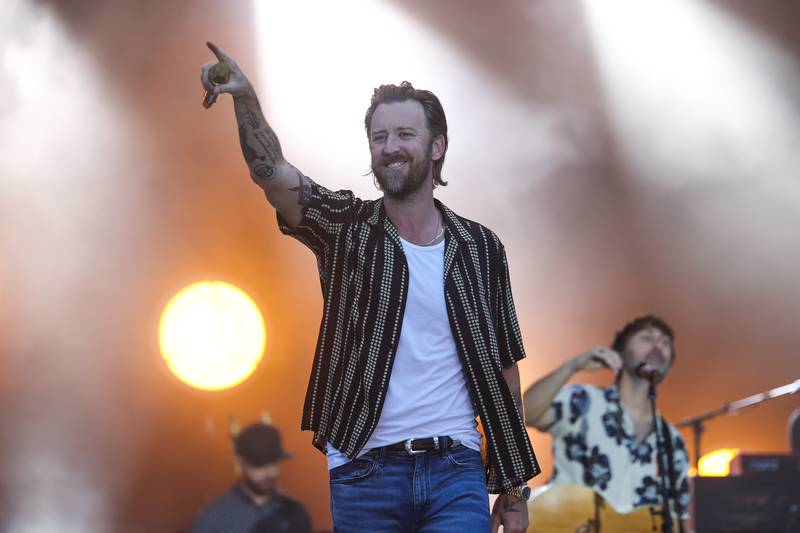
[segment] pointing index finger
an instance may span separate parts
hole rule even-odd
[[[228,62],[232,62],[232,59],[224,52],[212,42],[208,41],[207,44],[208,48],[212,51],[219,61]]]

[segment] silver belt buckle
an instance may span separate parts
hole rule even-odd
[[[410,438],[405,441],[404,445],[405,449],[409,455],[415,455],[424,453],[428,450],[413,450],[412,447],[413,441],[416,439]]]

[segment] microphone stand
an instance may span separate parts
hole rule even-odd
[[[665,533],[673,533],[673,520],[670,505],[670,492],[668,486],[668,459],[666,456],[666,447],[663,429],[657,414],[656,405],[656,379],[650,379],[649,383],[648,396],[650,401],[654,427],[657,443],[657,449],[659,488],[662,506],[660,511],[655,511],[653,514],[661,516],[662,520],[661,527],[661,531]]]
[[[708,420],[720,416],[733,414],[741,410],[784,395],[800,393],[800,378],[792,383],[779,387],[736,401],[725,403],[720,407],[683,420],[676,424],[676,428],[691,427],[693,431],[694,443],[694,467],[698,468],[701,455],[701,436],[704,429],[704,423]]]

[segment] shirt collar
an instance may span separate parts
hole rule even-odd
[[[633,430],[633,424],[629,416],[620,401],[618,385],[615,383],[603,389],[605,400],[614,405],[621,418],[621,422],[628,426],[626,429]],[[656,438],[655,432],[651,429],[641,442],[644,443]],[[664,422],[661,413],[657,409],[656,414],[659,423]],[[629,433],[628,437],[631,442],[635,442],[635,436]]]
[[[474,239],[465,225],[454,212],[437,199],[433,199],[435,204],[442,214],[444,223],[448,233],[461,243],[474,243]],[[374,226],[381,226],[386,217],[385,208],[382,199],[374,201],[373,212],[367,220],[368,223]]]

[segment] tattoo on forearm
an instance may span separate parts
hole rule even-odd
[[[506,495],[502,502],[503,510],[505,513],[512,512],[521,512],[521,510],[517,507],[524,502],[522,502],[513,496]]]
[[[267,181],[274,179],[275,175],[275,168],[271,166],[263,164],[255,165],[253,172],[257,177]]]
[[[236,116],[239,123],[239,134],[241,147],[246,161],[250,166],[256,159],[263,161],[273,168],[282,157],[280,143],[275,133],[263,119],[260,107],[256,102],[256,110],[251,109],[244,99],[235,99]]]
[[[246,161],[248,165],[257,159],[264,161],[266,157],[257,153],[255,149],[250,146],[247,141],[247,127],[243,124],[239,129],[239,135],[241,148]]]
[[[302,206],[306,206],[310,202],[312,194],[312,190],[310,180],[296,170],[297,176],[298,174],[299,183],[297,187],[290,188],[287,190],[298,192],[298,204]]]
[[[268,129],[267,131],[261,130],[253,131],[253,136],[262,148],[270,161],[275,162],[280,158],[279,149],[279,144],[277,138],[272,130]]]
[[[250,128],[254,130],[261,128],[261,120],[259,117],[263,114],[260,107],[260,104],[256,103],[256,111],[252,110],[243,99],[235,99],[235,110],[238,117],[247,123]]]

